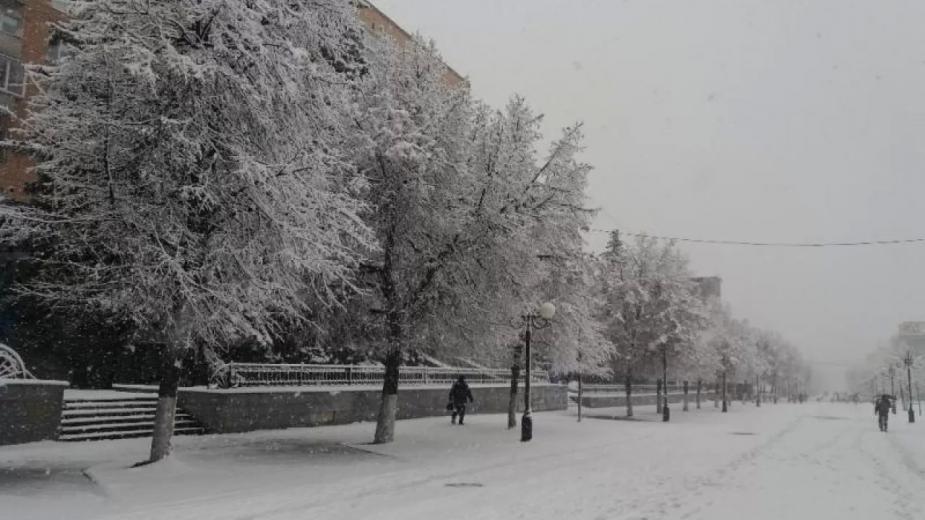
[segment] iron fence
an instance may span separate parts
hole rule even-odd
[[[583,393],[588,394],[621,395],[625,395],[625,388],[624,384],[583,384],[582,389]],[[655,384],[632,384],[632,394],[656,394],[659,386]],[[683,394],[683,383],[668,383],[667,388],[669,394]],[[701,389],[704,392],[713,390],[713,386],[704,384]],[[696,393],[696,384],[689,384],[689,392],[692,394]]]
[[[213,373],[212,384],[221,387],[244,387],[263,386],[382,385],[386,369],[382,366],[297,364],[227,363]],[[404,366],[399,369],[399,385],[448,385],[463,375],[470,384],[510,384],[511,374],[509,369]],[[548,372],[540,370],[533,370],[532,382],[549,382]],[[522,373],[520,379],[525,379]]]

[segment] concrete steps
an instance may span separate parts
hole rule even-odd
[[[98,398],[89,397],[65,398],[58,438],[61,441],[82,441],[148,437],[153,434],[154,419],[158,396],[151,394],[138,394],[126,393],[124,398],[110,396]],[[191,435],[204,433],[204,429],[195,418],[178,408],[175,420],[174,435]]]

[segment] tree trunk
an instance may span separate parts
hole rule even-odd
[[[401,349],[394,345],[387,354],[385,362],[385,371],[383,387],[374,440],[376,444],[391,443],[394,439],[394,432],[397,409],[399,370],[401,359]]]
[[[727,382],[726,379],[726,375],[725,370],[722,374],[722,412],[725,413],[728,411]]]
[[[772,387],[773,395],[773,403],[776,404],[778,403],[778,391],[777,374],[775,373],[773,377]]]
[[[922,414],[921,396],[919,386],[917,381],[915,385],[916,397],[916,401],[918,404],[919,415],[921,418]]]
[[[373,443],[380,444],[393,442],[397,407],[400,365],[402,357],[402,348],[403,330],[400,317],[397,312],[393,311],[388,315],[389,337],[389,351],[385,360],[385,372],[380,406],[377,416],[377,423]]]
[[[689,385],[688,381],[683,381],[683,405],[682,410],[686,412],[689,411]]]
[[[582,415],[582,400],[583,394],[582,375],[579,369],[578,376],[578,414],[577,421],[581,423]]]
[[[895,370],[892,366],[890,369],[891,393],[892,400],[891,405],[891,411],[894,416],[896,414],[896,410],[895,387]]]
[[[698,378],[697,382],[696,393],[696,407],[697,409],[701,409],[701,398],[702,380]]]
[[[626,417],[633,417],[632,389],[632,380],[633,374],[628,362],[626,370],[626,377],[624,382],[626,399]]]
[[[160,380],[156,410],[155,414],[149,462],[156,462],[168,456],[171,450],[171,442],[174,431],[177,395],[181,368],[180,350],[173,345],[164,346],[161,356]]]
[[[717,378],[715,383],[714,386],[714,408],[718,408],[719,407],[719,403],[720,387],[719,378]]]
[[[514,429],[517,425],[517,421],[516,417],[517,405],[518,385],[520,374],[520,360],[522,347],[519,345],[513,349],[513,360],[511,368],[511,378],[510,393],[508,409],[508,429]]]

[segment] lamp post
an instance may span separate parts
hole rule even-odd
[[[915,413],[913,408],[912,391],[911,368],[913,364],[913,358],[911,350],[909,350],[903,360],[907,369],[909,396],[908,420],[910,424],[915,422]]]
[[[668,422],[670,419],[669,400],[668,393],[667,364],[667,345],[663,345],[662,352],[662,363],[663,373],[662,377],[663,385],[663,394],[664,400],[661,411],[662,411],[662,418],[663,422]]]
[[[888,371],[890,378],[891,386],[892,408],[892,414],[896,414],[895,386],[894,382],[895,376],[895,366],[889,365]]]
[[[547,327],[550,320],[554,317],[556,309],[551,302],[544,303],[535,311],[523,316],[523,321],[525,329],[525,356],[524,411],[521,422],[521,441],[526,442],[532,440],[532,416],[531,393],[531,374],[532,368],[531,345],[531,337],[532,329],[539,329]]]

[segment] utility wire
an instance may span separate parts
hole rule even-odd
[[[925,243],[925,238],[917,238],[882,240],[875,240],[844,242],[774,242],[752,241],[722,240],[701,239],[685,237],[673,237],[656,235],[645,233],[636,233],[617,230],[595,229],[587,229],[588,232],[609,234],[614,231],[618,231],[622,235],[650,238],[669,241],[706,244],[764,247],[809,248],[836,247],[848,247],[894,245],[917,243]]]

